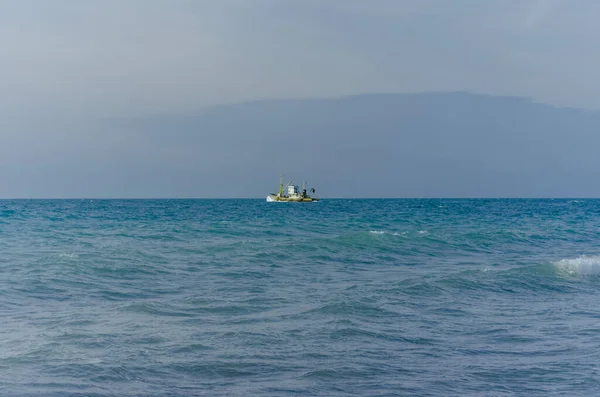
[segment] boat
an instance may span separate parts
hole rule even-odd
[[[280,175],[280,181],[279,192],[269,194],[266,199],[267,202],[316,202],[320,200],[320,199],[316,197],[312,197],[309,193],[315,193],[314,187],[307,192],[306,186],[306,182],[304,182],[301,191],[297,185],[293,185],[291,179],[284,187],[283,182],[283,175]]]

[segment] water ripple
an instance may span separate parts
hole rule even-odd
[[[600,200],[435,200],[324,200],[317,205],[272,206],[261,200],[28,200],[0,201],[0,317],[0,388],[6,396],[160,396],[410,395],[427,396],[468,395],[586,396],[600,394],[597,347],[600,342],[598,298],[600,287]]]

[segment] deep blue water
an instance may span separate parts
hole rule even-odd
[[[583,396],[600,395],[600,200],[431,200],[324,200],[318,203],[267,203],[263,200],[0,200],[0,396]]]

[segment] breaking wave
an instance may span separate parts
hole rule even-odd
[[[575,258],[562,259],[554,264],[560,273],[564,273],[570,275],[600,275],[600,256],[592,256],[582,255],[582,256]]]

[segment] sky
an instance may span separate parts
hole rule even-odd
[[[127,181],[109,183],[124,170],[152,157],[153,151],[136,138],[109,131],[95,120],[113,117],[135,117],[189,113],[205,106],[268,98],[323,98],[364,93],[405,93],[458,90],[497,95],[525,96],[546,104],[600,110],[600,54],[596,49],[600,34],[600,2],[591,0],[212,0],[7,0],[0,3],[0,146],[0,197],[24,196],[157,195],[152,189],[126,191]],[[171,166],[156,157],[155,169]],[[183,190],[173,187],[168,194],[176,195]],[[192,195],[203,195],[205,191],[185,191]],[[80,182],[93,173],[95,181]],[[141,178],[142,170],[130,178]]]

